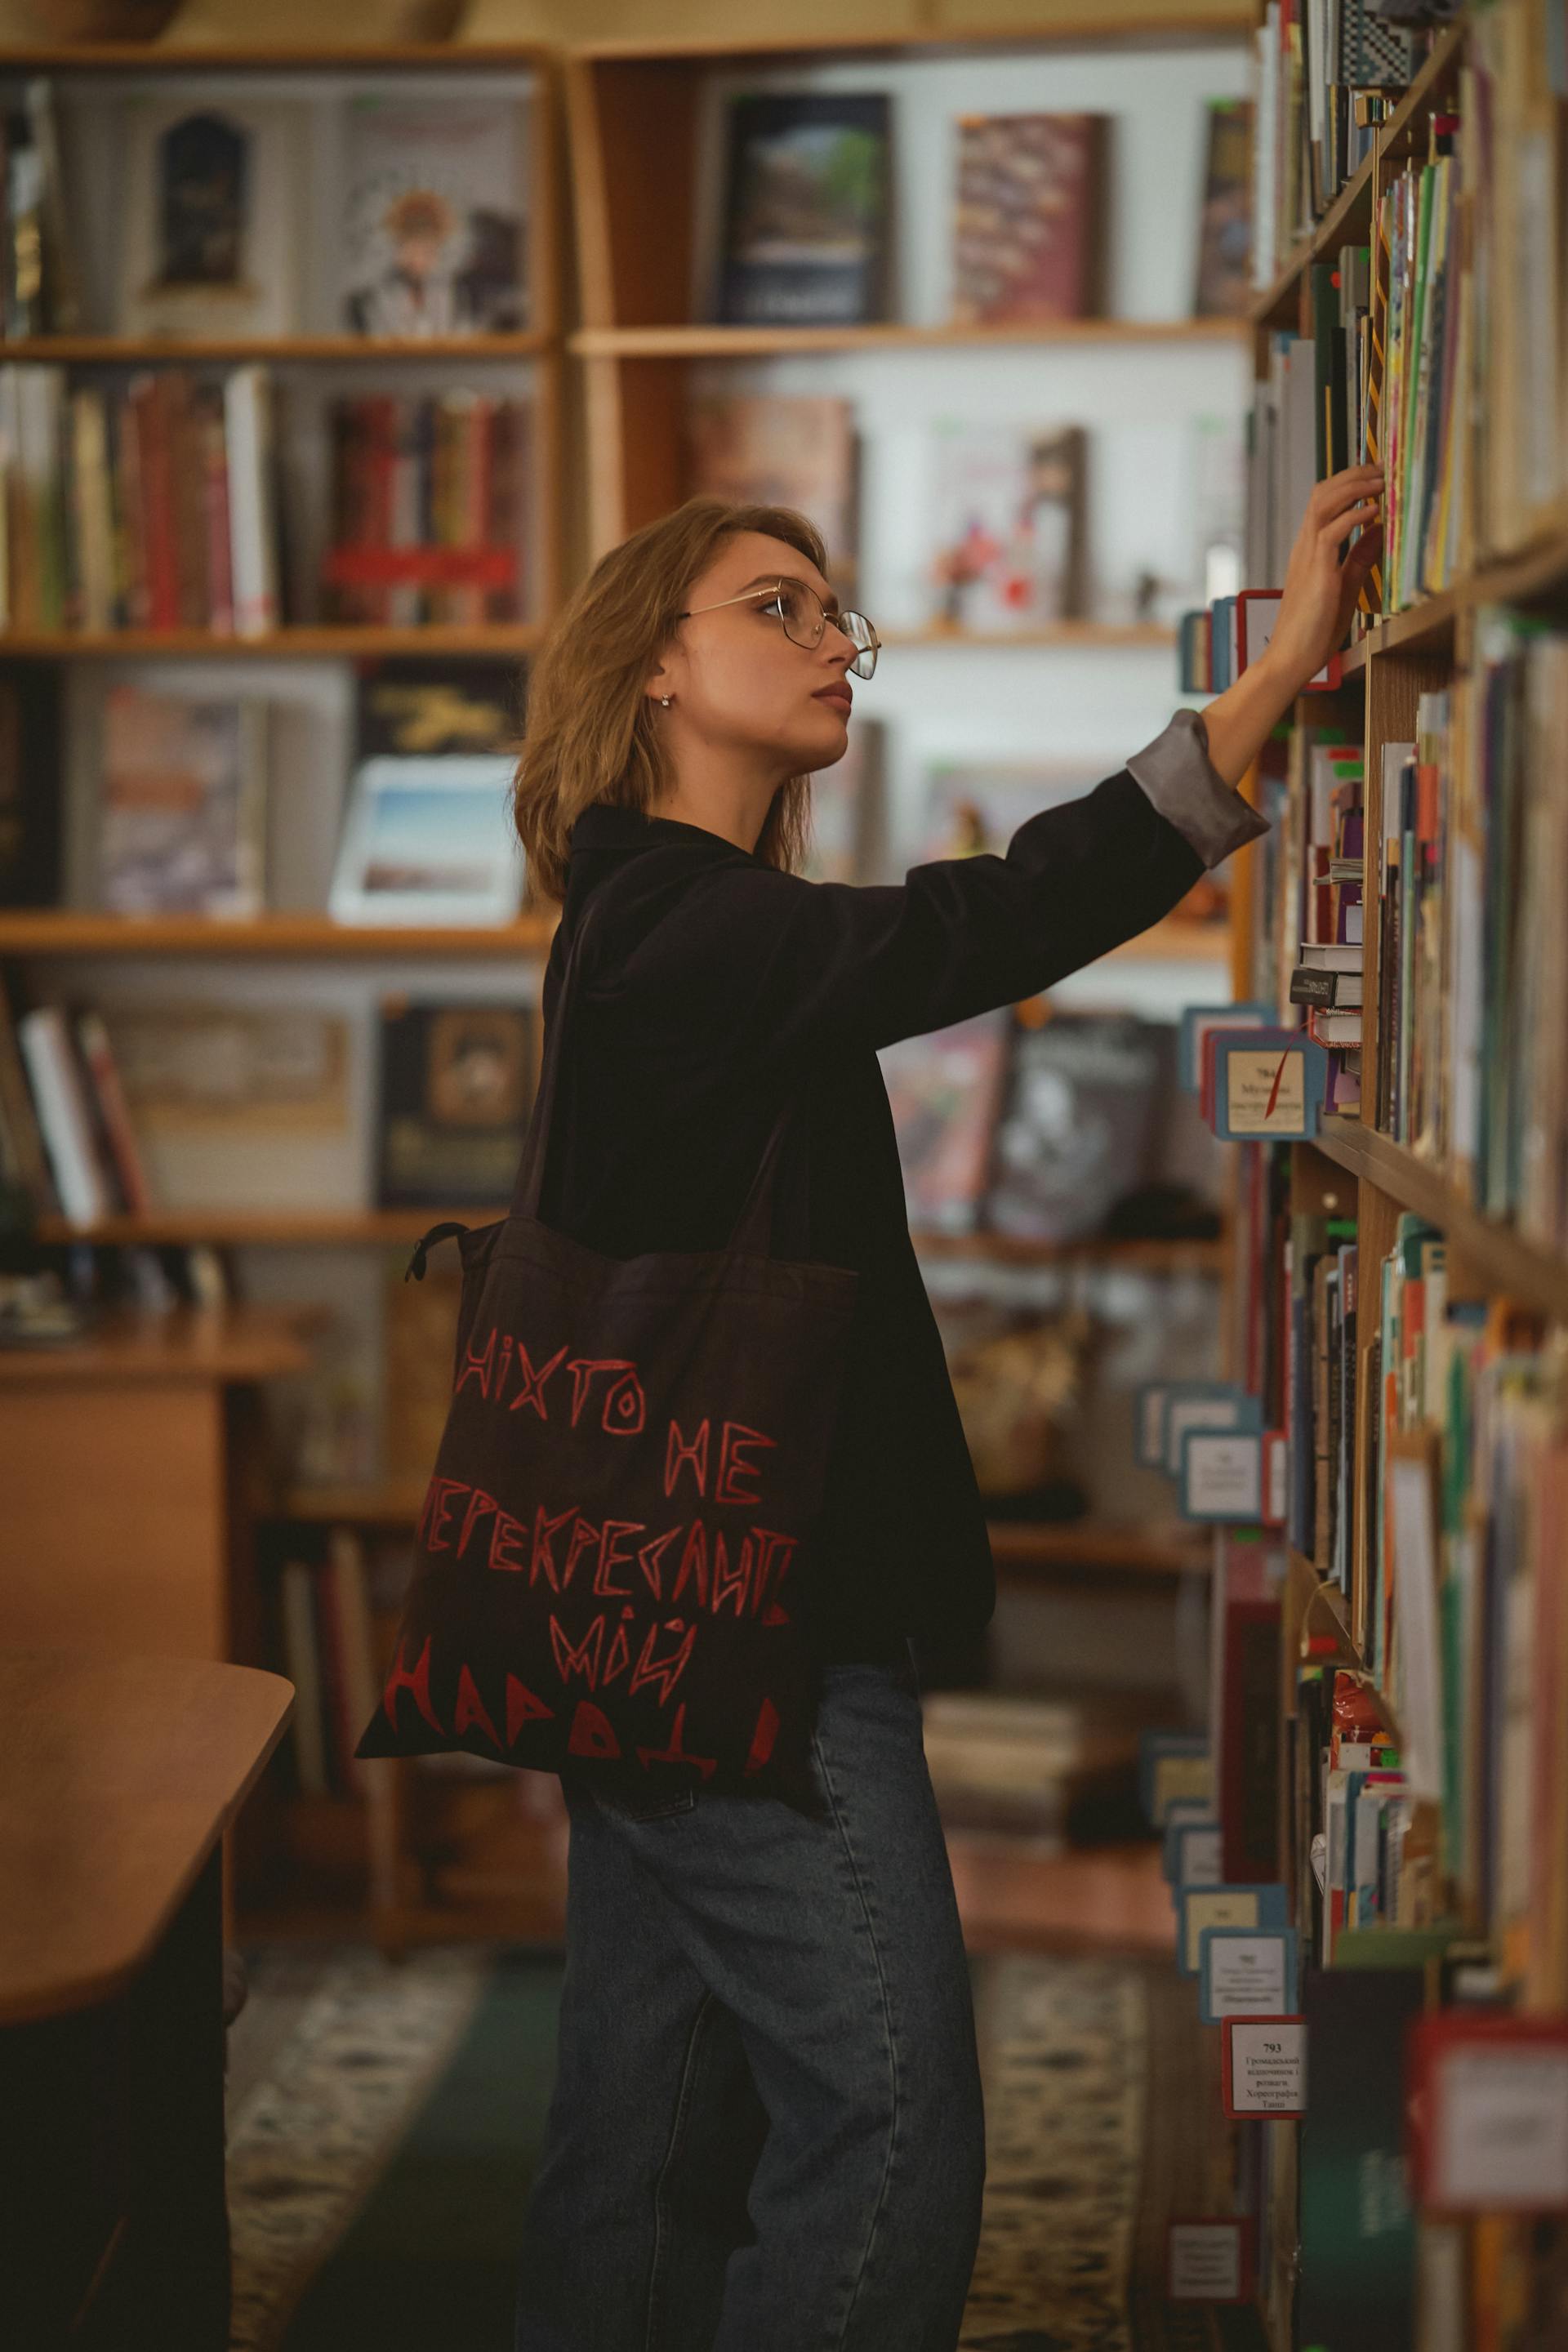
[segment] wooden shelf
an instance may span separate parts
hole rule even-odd
[[[102,1381],[112,1392],[141,1378],[200,1382],[262,1381],[303,1372],[310,1363],[308,1336],[329,1319],[326,1308],[310,1306],[271,1307],[239,1302],[222,1307],[177,1306],[163,1315],[126,1307],[111,1307],[80,1339],[0,1349],[0,1385],[28,1389],[58,1381]]]
[[[132,658],[375,657],[429,655],[434,657],[502,657],[532,650],[543,637],[542,624],[516,624],[468,628],[439,625],[396,628],[364,626],[288,625],[258,636],[223,636],[205,630],[151,631],[0,631],[0,659]]]
[[[509,926],[363,926],[340,923],[322,914],[270,914],[248,921],[176,916],[138,918],[95,911],[54,909],[0,910],[0,955],[180,955],[259,958],[538,958],[548,954],[559,915],[527,916]],[[1228,954],[1226,926],[1183,921],[1172,916],[1111,951],[1105,962],[1121,959],[1215,961]]]
[[[304,1211],[232,1208],[156,1211],[142,1214],[124,1213],[79,1226],[58,1213],[38,1218],[35,1238],[41,1244],[86,1243],[94,1245],[188,1245],[306,1247],[395,1246],[412,1243],[434,1223],[454,1219],[474,1227],[504,1216],[504,1207],[489,1208]]]
[[[1015,630],[973,631],[940,626],[889,631],[881,635],[882,647],[937,648],[961,650],[1065,647],[1077,649],[1100,647],[1170,648],[1176,643],[1176,631],[1171,625],[1149,622],[1119,624],[1082,620],[1068,620]]]
[[[1163,1578],[1208,1570],[1211,1549],[1206,1530],[1189,1528],[1185,1523],[1125,1522],[1087,1517],[1075,1522],[988,1521],[988,1534],[997,1568],[1076,1567],[1089,1572],[1119,1572]],[[312,1523],[337,1521],[390,1528],[412,1527],[417,1520],[426,1492],[424,1482],[394,1481],[359,1486],[290,1487],[279,1497],[279,1516]]]
[[[500,360],[539,356],[558,348],[557,337],[544,330],[513,333],[418,338],[387,338],[339,334],[197,339],[142,338],[85,334],[0,339],[0,362],[20,362],[66,364],[135,365],[228,362],[363,361],[368,362],[465,359]]]
[[[0,910],[0,955],[184,955],[257,958],[446,958],[540,957],[547,954],[558,918],[556,914],[527,916],[511,925],[446,927],[344,924],[319,913],[271,913],[253,919],[230,921],[195,916],[132,917],[96,911],[46,908]]]
[[[343,1523],[395,1528],[412,1527],[417,1522],[424,1499],[424,1482],[395,1481],[350,1486],[301,1486],[287,1488],[279,1499],[279,1516],[310,1523]]]
[[[62,46],[7,45],[0,48],[0,71],[9,75],[117,72],[149,74],[298,70],[303,72],[344,71],[386,68],[460,71],[483,67],[550,69],[558,62],[555,47],[541,44],[429,42],[305,45],[288,43],[241,45],[206,42],[188,45],[160,42],[83,42]]]
[[[1230,955],[1229,926],[1224,922],[1197,923],[1171,915],[1097,961],[1102,964],[1123,961],[1161,960],[1204,962],[1227,961]]]
[[[910,1231],[917,1255],[958,1259],[978,1259],[1030,1265],[1074,1262],[1099,1264],[1138,1272],[1182,1274],[1194,1272],[1219,1276],[1225,1269],[1226,1244],[1222,1238],[1127,1239],[1112,1236],[1089,1236],[1081,1241],[1058,1244],[996,1233],[950,1234],[929,1230]]]
[[[857,28],[813,30],[808,39],[788,30],[748,29],[740,36],[605,37],[574,46],[569,54],[576,62],[611,65],[661,61],[705,63],[803,60],[826,51],[860,57],[889,57],[930,51],[983,53],[988,48],[1176,45],[1227,37],[1250,39],[1254,20],[1249,9],[1226,8],[1177,14],[1086,14],[1058,16],[1044,22],[1006,22],[942,35],[921,24],[871,32]]]
[[[1181,1522],[1161,1523],[1119,1522],[1089,1517],[1076,1522],[1036,1523],[994,1519],[988,1522],[988,1534],[997,1570],[1068,1567],[1086,1570],[1164,1577],[1209,1572],[1213,1549],[1208,1531]]]
[[[582,328],[569,338],[570,350],[583,358],[731,357],[855,350],[903,350],[1099,343],[1239,342],[1247,331],[1247,320],[1227,318],[1136,320],[1100,318],[1015,326],[881,323],[858,326],[757,327],[704,323]]]
[[[122,1213],[80,1226],[57,1213],[39,1217],[35,1236],[42,1243],[86,1242],[99,1245],[171,1245],[393,1246],[413,1242],[434,1223],[454,1220],[474,1228],[505,1216],[506,1204],[317,1210],[230,1207],[156,1210],[142,1213]],[[918,1255],[961,1260],[976,1259],[1026,1265],[1079,1262],[1148,1273],[1221,1275],[1226,1245],[1222,1238],[1127,1239],[1106,1235],[1058,1245],[1000,1234],[958,1234],[917,1230],[910,1234]]]
[[[1406,1148],[1357,1120],[1331,1116],[1323,1119],[1313,1145],[1335,1164],[1378,1187],[1399,1205],[1438,1225],[1468,1261],[1502,1291],[1550,1316],[1568,1318],[1568,1260],[1522,1240],[1510,1227],[1482,1216],[1454,1190],[1443,1171],[1418,1158]]]
[[[1373,156],[1370,152],[1310,235],[1300,241],[1267,291],[1252,304],[1249,318],[1256,326],[1293,325],[1300,281],[1312,262],[1325,258],[1355,233],[1363,237],[1370,229]],[[1457,71],[1467,28],[1461,22],[1442,34],[1388,121],[1375,133],[1380,150],[1384,153],[1404,152],[1421,116]]]
[[[1489,562],[1447,590],[1377,621],[1342,657],[1342,668],[1346,677],[1363,673],[1369,655],[1374,657],[1400,648],[1433,650],[1452,646],[1460,612],[1488,604],[1525,603],[1568,593],[1568,519],[1552,518],[1534,541],[1513,555]]]

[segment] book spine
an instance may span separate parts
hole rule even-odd
[[[77,1039],[81,1060],[94,1087],[101,1126],[107,1140],[125,1207],[134,1213],[148,1214],[154,1205],[107,1027],[100,1013],[86,1008],[76,1016]]]
[[[23,1014],[17,1024],[19,1044],[30,1082],[36,1112],[64,1214],[73,1224],[90,1225],[108,1213],[109,1204],[96,1153],[89,1115],[61,1012],[58,1006],[43,1006]]]

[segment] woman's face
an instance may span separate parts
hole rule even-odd
[[[680,621],[647,690],[657,700],[668,694],[672,707],[659,716],[668,722],[672,749],[686,741],[710,751],[749,754],[779,779],[813,772],[837,762],[846,749],[853,688],[846,673],[857,649],[832,623],[838,603],[830,584],[810,560],[787,543],[756,532],[731,535],[682,600],[692,615]],[[814,649],[791,640],[781,624],[778,603],[766,593],[780,579],[801,583],[817,593],[829,622]]]

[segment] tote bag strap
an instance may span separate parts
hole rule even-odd
[[[577,992],[584,934],[598,899],[591,898],[578,920],[565,957],[553,1020],[549,1024],[538,1087],[521,1152],[512,1202],[512,1213],[530,1219],[538,1218],[560,1073]],[[768,1137],[756,1175],[726,1245],[733,1253],[772,1256],[773,1213],[777,1175],[784,1139],[794,1115],[800,1090],[798,1084],[790,1091]],[[803,1162],[799,1187],[790,1203],[792,1237],[787,1255],[806,1257],[809,1231],[808,1174]]]

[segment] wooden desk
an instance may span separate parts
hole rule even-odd
[[[0,1349],[0,1643],[108,1654],[224,1659],[253,1657],[247,1576],[237,1573],[247,1548],[250,1517],[267,1486],[256,1383],[309,1364],[303,1334],[321,1312],[236,1306],[216,1309],[184,1308],[160,1318],[117,1312],[83,1340],[49,1348]]]
[[[277,1675],[210,1662],[0,1650],[0,2338],[29,2352],[227,2352],[230,2284],[225,2158],[221,1839],[281,1735],[293,1706],[293,1686]]]

